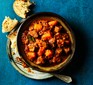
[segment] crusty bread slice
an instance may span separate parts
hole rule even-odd
[[[18,23],[19,22],[15,19],[13,20],[9,17],[5,16],[5,18],[3,22],[2,23],[2,31],[3,33],[8,32],[10,32]]]
[[[15,12],[18,16],[22,18],[26,18],[26,12],[27,14],[30,10],[29,7],[32,3],[31,4],[30,0],[15,0],[15,2],[13,4],[13,8]]]
[[[11,42],[11,49],[12,47],[15,51],[16,53],[17,51],[17,47],[16,43],[17,35],[17,31],[14,32],[9,34],[7,37]]]

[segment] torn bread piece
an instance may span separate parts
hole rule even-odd
[[[13,8],[15,12],[18,16],[22,18],[26,18],[26,14],[30,11],[29,7],[32,3],[31,4],[30,0],[15,0],[15,2],[13,4]]]
[[[2,23],[2,33],[9,32],[18,24],[18,20],[14,19],[12,19],[9,17],[5,16],[5,18],[3,22]]]
[[[11,42],[11,48],[15,50],[15,54],[17,51],[17,46],[16,42],[17,36],[17,31],[14,32],[9,34],[7,37]]]

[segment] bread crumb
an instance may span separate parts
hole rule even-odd
[[[28,70],[26,71],[31,72],[31,69],[29,68],[26,69]]]
[[[15,52],[12,52],[12,55],[15,55]]]

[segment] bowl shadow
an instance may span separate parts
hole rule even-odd
[[[72,60],[69,64],[70,65],[67,65],[63,71],[60,73],[63,74],[68,75],[72,77],[73,81],[72,84],[76,85],[75,84],[77,83],[75,79],[75,75],[79,73],[80,71],[80,69],[81,71],[86,61],[88,50],[87,36],[86,35],[84,32],[83,27],[80,23],[78,24],[70,22],[69,21],[70,26],[72,29],[74,33],[76,40],[76,47],[74,56]]]

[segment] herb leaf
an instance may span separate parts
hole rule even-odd
[[[28,40],[31,41],[35,42],[35,38],[30,35],[27,35]]]

